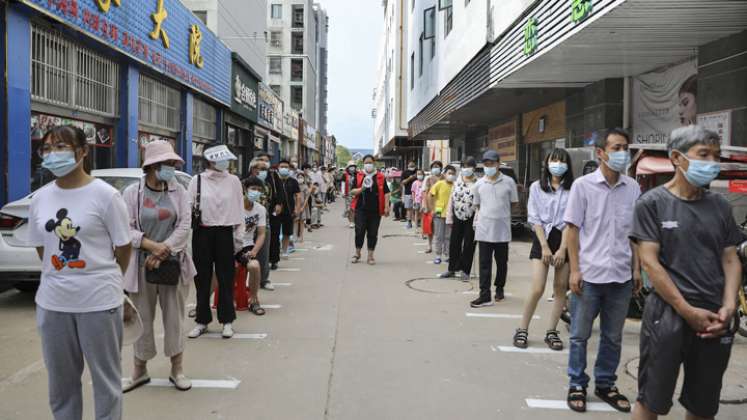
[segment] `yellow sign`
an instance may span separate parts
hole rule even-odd
[[[112,1],[117,7],[121,6],[121,0],[96,0],[96,2],[101,11],[105,13],[109,11]]]
[[[157,11],[151,15],[151,17],[154,23],[154,30],[150,33],[150,37],[155,40],[161,38],[163,43],[164,47],[168,49],[170,47],[170,43],[168,35],[163,27],[163,23],[168,16],[168,12],[164,9],[164,0],[158,0],[157,7]]]
[[[204,59],[201,54],[201,45],[202,35],[200,29],[198,25],[192,25],[190,31],[190,46],[189,51],[190,59],[190,63],[194,65],[198,68],[203,68],[204,64]]]

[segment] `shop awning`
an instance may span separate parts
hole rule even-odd
[[[664,157],[645,156],[637,163],[636,170],[636,175],[645,175],[665,173],[674,173],[674,168],[670,160]]]

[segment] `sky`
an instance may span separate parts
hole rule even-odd
[[[328,129],[330,133],[335,135],[338,143],[349,148],[358,148],[373,149],[373,122],[371,115],[373,104],[372,94],[375,86],[380,37],[384,27],[384,11],[381,0],[318,0],[329,14],[329,65],[328,88],[329,92]]]

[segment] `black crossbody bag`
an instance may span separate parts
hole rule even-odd
[[[202,215],[200,206],[201,200],[201,175],[197,175],[197,187],[196,200],[195,204],[192,209],[192,229],[195,230],[202,224],[202,219],[201,215]]]
[[[178,256],[171,255],[165,260],[161,262],[158,268],[151,270],[145,268],[145,279],[147,283],[168,286],[175,286],[179,284],[181,273],[181,266]],[[143,192],[142,187],[143,181],[141,181],[138,193],[137,214],[137,219],[138,227],[142,233],[142,228],[140,218],[140,214],[141,196]],[[173,224],[176,225],[176,220]],[[199,185],[199,178],[198,180],[198,187]]]

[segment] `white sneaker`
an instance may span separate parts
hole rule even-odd
[[[227,323],[223,325],[222,338],[227,339],[231,338],[234,334],[233,328],[231,323]]]
[[[274,291],[275,289],[274,285],[270,282],[268,281],[266,284],[261,287],[262,289],[270,291]]]
[[[198,324],[189,332],[188,337],[191,338],[197,338],[206,332],[207,332],[207,326],[202,324]]]
[[[355,225],[354,223],[350,223],[349,226],[349,228],[353,229],[354,227],[355,229]]]
[[[289,254],[286,252],[281,255],[281,259],[286,260],[290,259],[289,258]]]

